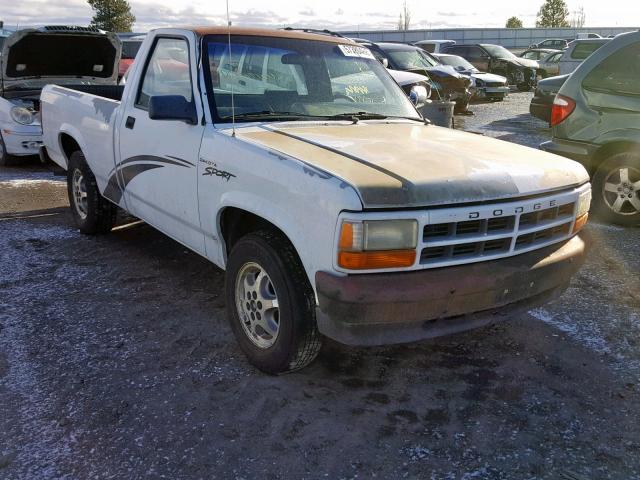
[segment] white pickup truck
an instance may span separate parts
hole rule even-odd
[[[110,231],[119,206],[226,270],[226,298],[230,325],[249,360],[265,372],[278,373],[301,368],[316,358],[323,335],[351,345],[374,345],[406,342],[460,331],[506,318],[512,311],[536,305],[563,290],[584,259],[585,242],[578,233],[586,222],[591,194],[588,173],[574,161],[497,140],[429,125],[370,52],[345,38],[294,31],[224,28],[158,29],[147,35],[119,98],[107,98],[60,86],[46,85],[41,96],[45,154],[67,171],[71,208],[80,231],[91,234]]]
[[[19,30],[4,39],[0,55],[0,166],[6,166],[25,156],[37,155],[42,144],[42,131],[40,121],[40,94],[44,84],[53,83],[89,91],[95,86],[102,90],[103,86],[116,85],[118,72],[117,64],[120,54],[120,42],[115,34],[106,33],[91,27],[63,26],[46,26]]]

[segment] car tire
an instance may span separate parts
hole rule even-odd
[[[15,164],[15,157],[7,153],[6,146],[3,139],[0,133],[0,167],[4,167],[11,166]]]
[[[85,234],[101,234],[108,233],[114,226],[117,214],[117,206],[112,203],[102,196],[98,188],[96,180],[88,165],[82,152],[77,150],[70,156],[67,172],[67,188],[70,205],[75,222],[81,232]]]
[[[228,320],[241,349],[250,363],[265,373],[280,374],[297,370],[309,365],[316,357],[322,345],[315,318],[315,297],[303,267],[293,246],[282,234],[267,229],[243,236],[233,247],[228,259],[225,285]]]
[[[593,211],[596,217],[608,222],[626,226],[640,225],[640,152],[622,152],[609,157],[599,166],[593,178]]]

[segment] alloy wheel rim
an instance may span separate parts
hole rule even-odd
[[[262,349],[270,348],[276,342],[280,328],[279,304],[274,285],[265,269],[255,262],[248,262],[242,266],[236,278],[235,295],[237,311],[244,332],[254,345]]]
[[[640,170],[632,167],[623,167],[612,170],[605,179],[602,194],[606,204],[615,213],[621,215],[635,215],[640,213]]]
[[[75,169],[73,174],[72,185],[74,204],[77,212],[79,216],[83,219],[87,218],[88,207],[87,202],[87,198],[86,183],[83,174],[79,169]]]

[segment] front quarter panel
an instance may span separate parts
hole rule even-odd
[[[230,128],[218,129],[208,126],[204,136],[198,164],[198,177],[201,224],[206,235],[207,257],[224,269],[227,254],[220,226],[221,212],[229,206],[248,211],[267,220],[285,233],[296,248],[311,283],[315,287],[315,272],[320,271],[332,271],[335,252],[334,239],[337,218],[342,210],[360,211],[362,207],[359,197],[352,187],[336,177],[294,158],[230,135]]]

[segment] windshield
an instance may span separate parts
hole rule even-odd
[[[351,45],[341,45],[331,42],[272,37],[242,36],[232,36],[230,49],[227,36],[212,35],[205,38],[205,58],[208,63],[205,73],[208,90],[213,94],[212,109],[215,113],[218,121],[230,121],[232,113],[232,90],[236,121],[255,121],[261,119],[276,119],[275,115],[297,118],[334,116],[344,114],[366,114],[378,116],[420,118],[409,100],[383,67],[365,47]]]
[[[495,45],[481,45],[492,57],[508,59],[517,58],[514,54],[505,48],[501,46]]]
[[[406,49],[398,50],[386,49],[385,47],[384,51],[399,68],[403,70],[409,70],[430,68],[438,65],[438,63],[420,50],[419,49],[411,50]]]
[[[455,67],[461,67],[465,70],[475,70],[474,66],[462,57],[453,55],[449,56],[439,56],[438,58],[443,64]]]

